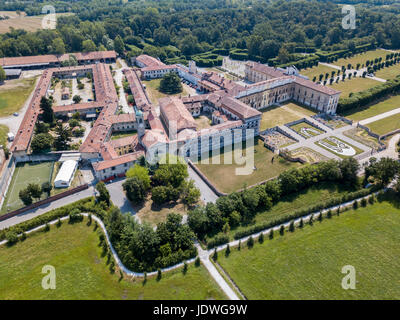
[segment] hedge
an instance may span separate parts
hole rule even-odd
[[[368,189],[364,189],[343,195],[344,196],[334,198],[326,202],[322,202],[304,209],[293,212],[271,221],[265,223],[261,223],[253,226],[245,230],[239,231],[234,234],[234,239],[237,240],[242,238],[264,230],[289,221],[290,220],[302,217],[312,213],[338,205],[342,203],[348,202],[358,198],[366,196],[372,193],[378,191],[374,188],[370,188]]]
[[[221,245],[228,243],[230,239],[229,240],[229,236],[224,234],[219,234],[221,235],[218,235],[214,238],[207,241],[207,248],[210,249],[215,247]]]
[[[105,211],[101,209],[98,205],[96,205],[94,197],[88,197],[75,202],[53,210],[29,220],[2,230],[0,230],[0,241],[6,239],[6,233],[10,231],[14,231],[18,233],[22,233],[44,224],[62,217],[67,216],[75,209],[77,209],[81,212],[94,213],[102,219],[104,219]]]

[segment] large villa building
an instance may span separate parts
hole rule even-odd
[[[0,58],[0,65],[11,68],[30,68],[35,67],[46,68],[43,73],[35,90],[22,123],[11,148],[13,154],[17,161],[24,161],[30,153],[30,144],[34,131],[35,124],[40,113],[40,100],[42,96],[48,96],[52,76],[61,78],[88,72],[92,73],[95,101],[77,104],[53,107],[56,116],[66,117],[78,111],[81,116],[95,115],[93,126],[79,150],[82,158],[91,162],[96,176],[100,181],[124,175],[140,156],[145,156],[150,161],[156,161],[164,153],[180,154],[186,157],[198,156],[206,152],[242,141],[250,136],[258,136],[262,114],[259,110],[290,100],[297,101],[323,113],[335,114],[340,92],[328,87],[315,83],[300,75],[296,68],[281,69],[269,67],[255,62],[248,62],[245,66],[246,83],[239,83],[225,78],[214,72],[201,72],[191,63],[189,68],[181,65],[168,66],[157,59],[146,55],[138,56],[131,61],[139,67],[125,69],[124,74],[129,84],[135,103],[133,112],[128,114],[118,114],[118,98],[110,68],[106,63],[115,61],[116,55],[114,51],[108,52],[81,54],[74,54],[80,65],[75,67],[60,67],[60,62],[68,56],[50,56],[7,58]],[[200,94],[186,97],[168,97],[160,99],[158,105],[151,104],[141,79],[159,78],[171,71],[195,85]],[[207,128],[199,129],[194,118],[204,113],[211,116],[213,125]],[[123,138],[111,140],[112,133],[136,130],[138,134]]]

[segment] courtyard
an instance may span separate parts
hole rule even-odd
[[[306,139],[322,134],[324,132],[316,127],[304,121],[294,125],[290,126],[290,130],[291,129]]]
[[[251,167],[252,173],[247,175],[236,175],[236,169],[239,168],[244,167],[244,164],[236,164],[233,156],[234,152],[230,155],[226,155],[223,153],[209,158],[209,164],[204,164],[199,161],[196,165],[200,170],[219,190],[219,191],[227,193],[234,192],[244,187],[245,185],[250,186],[277,176],[288,169],[303,166],[297,162],[289,162],[266,148],[261,139],[256,139],[254,145],[254,163]],[[248,147],[242,150],[242,155],[248,155],[252,147]],[[225,164],[224,161],[225,157],[232,159],[232,164]],[[241,146],[240,144],[235,146],[235,150],[240,150]],[[219,162],[222,164],[212,164]]]
[[[260,126],[260,131],[261,131],[278,126],[291,122],[298,120],[307,116],[311,116],[317,113],[309,109],[305,108],[298,104],[293,102],[289,102],[284,104],[280,106],[272,106],[259,111],[262,111],[262,118]]]

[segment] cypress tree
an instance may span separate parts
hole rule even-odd
[[[247,244],[248,248],[252,248],[254,245],[254,240],[252,236],[251,235],[247,242]]]
[[[258,238],[258,241],[261,245],[264,241],[264,236],[262,232]]]
[[[195,260],[195,266],[198,267],[200,266],[200,259],[198,256]]]
[[[229,244],[227,244],[225,254],[225,256],[229,256],[230,252],[231,252]]]
[[[162,273],[160,267],[157,271],[157,281],[160,281],[162,277]]]
[[[281,225],[279,231],[280,235],[283,236],[284,235],[284,231],[285,231],[284,225]]]
[[[269,234],[269,239],[273,239],[274,235],[274,232],[272,227]]]
[[[292,220],[289,225],[289,230],[290,232],[294,232],[295,231],[294,222],[293,220]]]
[[[302,218],[301,217],[299,224],[299,228],[303,228],[304,224],[304,222]]]
[[[218,253],[215,247],[214,252],[212,258],[215,262],[218,258]]]

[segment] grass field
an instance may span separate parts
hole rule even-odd
[[[400,227],[400,214],[399,203],[382,202],[368,207],[346,212],[339,217],[335,216],[330,220],[325,218],[322,223],[315,221],[313,226],[306,225],[303,229],[298,229],[293,233],[286,232],[285,236],[281,236],[276,233],[273,240],[266,239],[261,245],[256,241],[255,246],[249,250],[243,244],[241,252],[232,248],[230,257],[220,254],[218,260],[248,299],[400,299],[400,276],[398,271],[400,267],[400,235],[398,231]],[[341,285],[344,275],[341,271],[344,265],[353,265],[356,270],[356,290],[344,290]]]
[[[0,124],[0,145],[6,146],[7,142],[7,135],[9,131],[9,128],[7,126],[3,125]]]
[[[336,184],[324,182],[301,191],[284,197],[269,210],[260,212],[256,215],[254,220],[251,224],[237,227],[236,229],[232,229],[228,234],[232,240],[235,233],[239,231],[243,231],[256,224],[267,223],[286,217],[297,210],[301,210],[320,203],[328,201],[333,198],[344,195],[355,190],[350,190]]]
[[[186,91],[184,85],[183,87],[183,91],[180,93],[172,95],[165,94],[159,91],[159,87],[161,79],[155,79],[151,80],[143,81],[143,83],[146,87],[146,91],[148,95],[150,100],[153,104],[158,105],[158,99],[168,96],[187,96],[188,94]]]
[[[4,20],[0,20],[0,34],[3,33],[9,32],[11,26],[15,29],[21,29],[32,32],[42,28],[42,22],[44,15],[34,16],[27,16],[23,11],[19,17],[16,12],[12,11],[0,11],[0,15],[5,15],[11,18]],[[65,15],[70,15],[73,13],[57,13],[58,16]]]
[[[400,76],[400,66],[399,64],[386,68],[384,68],[376,72],[375,71],[375,76],[381,78],[385,79],[387,80],[396,78],[399,74]]]
[[[324,65],[319,65],[311,68],[304,69],[300,70],[300,74],[307,76],[311,81],[313,80],[314,76],[317,78],[316,81],[319,81],[319,78],[320,74],[323,74],[325,80],[325,74],[328,73],[331,75],[332,70],[333,71],[337,72],[338,70],[334,68],[329,67]]]
[[[14,80],[7,81],[4,85],[0,86],[0,117],[8,116],[20,110],[27,99],[33,90],[36,82],[36,77],[31,78]]]
[[[346,59],[343,58],[336,61],[332,63],[340,67],[343,66],[347,66],[350,62],[355,70],[357,63],[363,64],[365,65],[367,60],[373,60],[376,58],[382,57],[383,61],[386,59],[386,55],[391,53],[385,50],[381,50],[377,49],[379,50],[373,50],[358,54]]]
[[[295,103],[290,102],[281,106],[273,106],[266,109],[262,112],[262,118],[260,126],[260,131],[270,128],[281,125],[304,118],[306,116],[311,116],[316,113],[308,109],[304,108],[299,105]]]
[[[133,131],[121,132],[117,132],[112,134],[111,136],[111,140],[114,140],[130,136],[137,134],[137,131],[135,130],[131,130]]]
[[[1,214],[4,214],[8,212],[7,210],[12,211],[20,208],[24,206],[22,202],[19,198],[19,191],[23,189],[30,183],[36,183],[40,185],[45,182],[50,181],[51,177],[51,173],[53,168],[54,162],[42,162],[40,163],[22,163],[17,165],[14,172],[2,209],[0,210]]]
[[[369,106],[365,108],[359,109],[354,112],[344,114],[344,116],[355,121],[359,121],[390,111],[394,109],[400,108],[400,95],[396,95],[398,96],[393,96],[376,104]]]
[[[145,284],[141,278],[125,278],[119,282],[119,272],[111,274],[106,264],[107,258],[101,256],[102,249],[98,245],[98,233],[93,231],[93,226],[88,227],[86,222],[70,225],[65,221],[59,229],[53,225],[48,233],[42,231],[28,236],[26,240],[11,247],[0,246],[0,279],[0,299],[134,299],[142,300],[147,299],[225,299],[224,295],[203,266],[197,268],[192,265],[188,266],[188,272],[184,276],[181,269],[163,274],[162,278],[159,282],[153,277],[149,277]],[[53,265],[56,270],[56,290],[42,290],[41,281],[44,276],[41,272],[43,265]]]
[[[396,114],[394,115],[386,118],[367,124],[367,127],[371,129],[374,133],[381,135],[391,132],[397,129],[400,129],[400,114]]]
[[[228,193],[236,191],[244,187],[244,185],[250,186],[257,183],[279,175],[280,173],[289,169],[301,166],[300,164],[287,161],[273,153],[264,146],[261,140],[257,139],[254,145],[254,166],[250,165],[250,169],[257,168],[251,174],[245,175],[237,175],[235,169],[244,167],[244,164],[237,164],[232,155],[232,164],[223,164],[225,155],[215,156],[209,159],[210,164],[203,164],[199,161],[196,165],[220,191]],[[243,154],[247,154],[248,147],[246,150],[243,150]],[[214,164],[219,159],[221,164]],[[247,161],[251,161],[251,157],[249,157]],[[272,159],[274,156],[274,161],[272,164]]]
[[[371,88],[380,84],[382,83],[368,78],[357,77],[359,78],[352,78],[351,80],[339,81],[339,83],[333,83],[332,85],[328,85],[333,88],[342,92],[340,96],[341,98],[345,98],[349,97],[350,93],[355,93]]]

